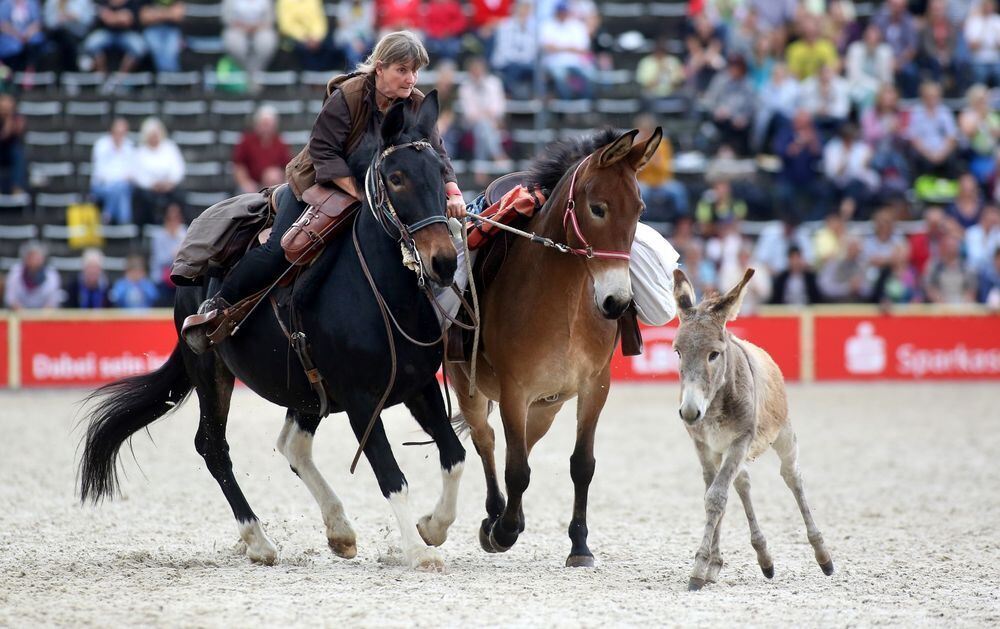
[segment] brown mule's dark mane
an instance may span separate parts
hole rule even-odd
[[[561,179],[575,163],[598,149],[615,141],[623,134],[611,127],[602,129],[587,137],[556,142],[546,146],[542,154],[533,161],[528,169],[526,181],[538,185],[545,191],[547,196],[554,190]]]

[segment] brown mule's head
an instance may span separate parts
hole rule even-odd
[[[571,181],[573,210],[576,226],[568,213],[564,217],[566,242],[572,247],[581,249],[592,248],[595,256],[586,258],[587,269],[593,281],[595,305],[605,318],[614,319],[620,317],[631,302],[633,296],[627,256],[601,255],[607,253],[629,254],[637,224],[644,207],[635,175],[653,156],[662,138],[662,131],[658,126],[649,137],[637,141],[638,130],[633,129],[590,154],[576,171],[575,181]],[[566,212],[565,203],[552,206],[553,211]],[[571,170],[566,177],[574,177]],[[571,194],[568,186],[565,193]]]
[[[740,309],[746,287],[754,273],[754,268],[748,268],[740,282],[724,295],[710,298],[696,305],[694,291],[684,272],[678,269],[674,270],[674,292],[680,324],[673,342],[674,351],[678,354],[681,389],[680,416],[689,425],[693,425],[704,416],[714,397],[725,382],[728,364],[730,360],[725,328],[726,322],[735,320]]]

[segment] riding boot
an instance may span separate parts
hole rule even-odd
[[[203,354],[213,345],[209,336],[218,326],[225,310],[232,306],[220,296],[214,296],[202,303],[196,314],[187,316],[182,325],[181,336],[193,352],[197,355]],[[212,325],[213,321],[217,325]]]

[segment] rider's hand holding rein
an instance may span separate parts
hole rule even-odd
[[[446,214],[449,218],[462,219],[466,217],[466,208],[464,198],[457,184],[453,182],[447,182],[446,187],[447,202],[446,209]]]

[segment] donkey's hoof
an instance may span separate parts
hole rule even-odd
[[[565,566],[571,568],[579,567],[586,568],[591,568],[595,567],[595,558],[591,555],[570,555],[566,561]]]
[[[417,526],[418,531],[425,543],[431,546],[441,546],[447,539],[448,527],[438,526],[433,522],[432,515],[425,515],[418,521]]]
[[[348,540],[339,540],[330,538],[332,539],[328,539],[328,545],[334,554],[344,559],[352,559],[356,557],[357,551],[356,541],[352,539]]]
[[[834,572],[834,566],[832,560],[831,560],[819,565],[826,576],[831,576]]]
[[[697,591],[702,589],[707,582],[703,579],[695,577],[691,577],[689,581],[688,588],[689,591]]]
[[[774,569],[773,565],[765,567],[761,565],[762,574],[768,579],[772,579],[774,575]]]
[[[516,542],[519,535],[515,532],[508,532],[504,530],[499,520],[491,526],[489,537],[489,541],[497,552],[507,552]]]
[[[414,552],[410,560],[411,567],[419,571],[426,572],[445,572],[445,563],[439,552],[435,548],[425,547]]]

